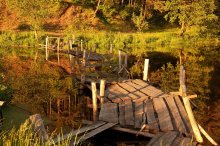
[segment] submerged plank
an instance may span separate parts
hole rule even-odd
[[[118,123],[108,123],[104,125],[103,125],[100,127],[96,129],[95,129],[92,131],[85,134],[80,138],[78,142],[82,142],[96,135],[97,134],[98,134],[116,125]]]
[[[166,102],[167,102],[170,113],[171,114],[173,118],[172,117],[173,123],[177,129],[174,129],[179,131],[182,133],[188,134],[187,133],[187,131],[183,121],[182,120],[182,119],[179,112],[173,97],[171,94],[170,96],[165,98]]]
[[[181,101],[179,96],[175,95],[174,98],[176,103],[181,117],[185,125],[187,132],[191,134],[192,135],[193,135],[193,131],[189,120],[188,116],[184,107],[182,101]]]
[[[101,108],[99,116],[99,120],[105,121],[107,122],[118,123],[118,104],[116,103],[105,103],[101,105]]]
[[[79,135],[83,133],[97,128],[107,123],[102,121],[101,121],[97,121],[99,122],[96,122],[92,125],[91,125],[84,127],[81,128],[70,132],[70,133],[64,135],[60,138],[61,137],[58,137],[54,139],[53,138],[53,143],[55,143],[55,144],[66,139],[71,135],[73,137],[77,135]]]
[[[159,122],[159,126],[161,131],[169,131],[174,130],[172,123],[171,118],[169,114],[169,112],[163,99],[164,98],[153,98],[153,102],[156,112],[158,116]]]
[[[146,101],[145,102],[145,114],[147,118],[147,123],[149,126],[149,130],[152,131],[158,132],[159,130],[158,122],[156,117],[153,105],[153,101],[152,100],[148,100]]]

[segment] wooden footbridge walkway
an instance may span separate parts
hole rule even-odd
[[[54,139],[54,143],[57,143],[71,136],[78,136],[78,142],[82,142],[99,133],[107,129],[111,129],[143,136],[150,138],[151,139],[147,146],[156,146],[167,145],[171,146],[194,145],[198,143],[202,143],[203,139],[201,133],[214,145],[218,145],[195,120],[190,104],[189,99],[196,96],[186,96],[185,75],[185,71],[183,65],[181,65],[180,72],[180,92],[170,93],[166,93],[147,82],[148,66],[149,61],[147,58],[145,61],[143,76],[143,80],[137,79],[119,82],[112,84],[105,90],[105,81],[101,79],[100,86],[100,93],[96,89],[96,82],[92,82],[89,88],[92,90],[93,114],[93,118],[94,122],[89,122],[88,126],[79,129],[71,132],[58,139]],[[59,62],[59,53],[68,53],[71,58],[71,56],[82,57],[83,61],[90,60],[99,61],[104,59],[101,55],[94,52],[87,52],[82,50],[72,49],[72,43],[70,42],[69,50],[61,50],[58,45],[56,50],[58,58],[58,64]],[[125,55],[125,64],[120,63],[122,59],[119,51],[119,74],[124,68],[127,72],[127,55]],[[48,41],[46,41],[46,60],[48,60],[49,53],[49,49]],[[97,93],[101,94],[98,97]],[[98,106],[101,107],[98,111]],[[100,102],[98,104],[98,98]],[[58,43],[59,45],[59,38]]]

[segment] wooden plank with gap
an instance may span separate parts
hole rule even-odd
[[[70,134],[72,137],[73,137],[77,135],[79,135],[83,133],[97,128],[107,123],[102,121],[98,121],[94,123],[92,124],[94,125],[91,125],[84,127],[81,128],[70,132],[70,133],[64,135],[60,138],[61,137],[58,137],[54,139],[53,140],[53,141],[55,144],[68,138]]]
[[[79,143],[84,141],[102,132],[106,130],[111,128],[117,124],[118,123],[108,123],[104,125],[103,125],[100,127],[96,129],[92,130],[92,131],[85,134],[81,137],[80,136],[78,143],[79,141]]]
[[[187,131],[183,121],[182,120],[182,119],[178,110],[178,108],[176,104],[172,95],[168,96],[170,97],[165,97],[166,102],[167,102],[170,113],[171,114],[173,118],[172,119],[174,127],[178,128],[176,129],[174,129],[180,131],[182,133],[187,134]]]
[[[101,108],[99,116],[99,120],[113,123],[118,123],[118,104],[116,103],[105,103],[101,105]]]
[[[159,126],[161,131],[169,131],[174,130],[172,123],[171,118],[169,114],[169,112],[163,99],[164,98],[153,98],[153,102],[155,109],[156,112],[158,116],[159,122]]]
[[[135,128],[141,128],[141,127],[143,123],[144,108],[144,103],[142,102],[134,102],[134,114],[135,124]]]
[[[158,140],[154,142],[151,146],[162,146],[160,145],[165,146],[170,146],[173,142],[177,136],[178,134],[179,133],[175,131],[171,131],[169,132],[168,132],[161,136]]]
[[[192,136],[193,134],[193,132],[189,119],[183,104],[182,101],[181,101],[179,96],[178,95],[174,95],[174,99],[177,105],[180,115],[181,116],[186,128],[187,132],[191,134]]]
[[[156,118],[155,111],[153,105],[153,101],[152,99],[150,100],[146,100],[145,103],[145,107],[144,111],[147,118],[147,123],[149,126],[149,130],[153,132],[154,133],[158,132],[159,130],[158,120]]]
[[[135,126],[134,125],[134,118],[133,105],[132,101],[126,101],[125,104],[125,125]]]

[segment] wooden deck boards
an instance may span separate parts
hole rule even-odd
[[[101,109],[102,109],[100,112],[99,116],[99,120],[104,121],[110,122],[113,123],[118,123],[119,119],[118,118],[118,107],[116,103],[103,103],[105,104],[101,105]]]

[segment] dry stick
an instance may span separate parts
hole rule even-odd
[[[189,98],[187,98],[186,92],[185,77],[185,72],[184,67],[185,66],[181,65],[180,70],[180,92],[182,96],[184,105],[186,109],[187,115],[188,113],[189,120],[193,130],[195,137],[197,141],[197,142],[202,143],[203,141],[203,139],[200,132],[194,116],[193,113],[190,103]]]
[[[201,132],[213,145],[217,146],[218,145],[210,136],[201,126],[201,125],[198,124],[198,126]]]
[[[96,93],[97,95],[96,90],[96,83],[94,82],[91,83],[92,89],[92,95],[93,109],[93,121],[97,121],[97,115],[98,117],[97,110],[98,112],[97,108],[98,110],[97,105],[97,97]]]
[[[49,39],[47,35],[46,40],[45,52],[46,54],[46,60],[48,60],[48,54],[49,56],[48,49],[48,43]]]
[[[143,76],[143,80],[146,81],[148,80],[148,69],[149,63],[149,59],[145,59],[144,67]]]
[[[60,51],[60,38],[58,38],[57,41],[58,45],[57,46],[57,51],[58,63],[60,66],[60,53],[59,55]]]
[[[113,46],[111,42],[110,47],[110,52],[112,55],[113,51]]]
[[[81,51],[83,51],[83,40],[80,41]]]
[[[104,102],[105,88],[105,80],[101,80],[100,83],[100,101],[102,105]]]

